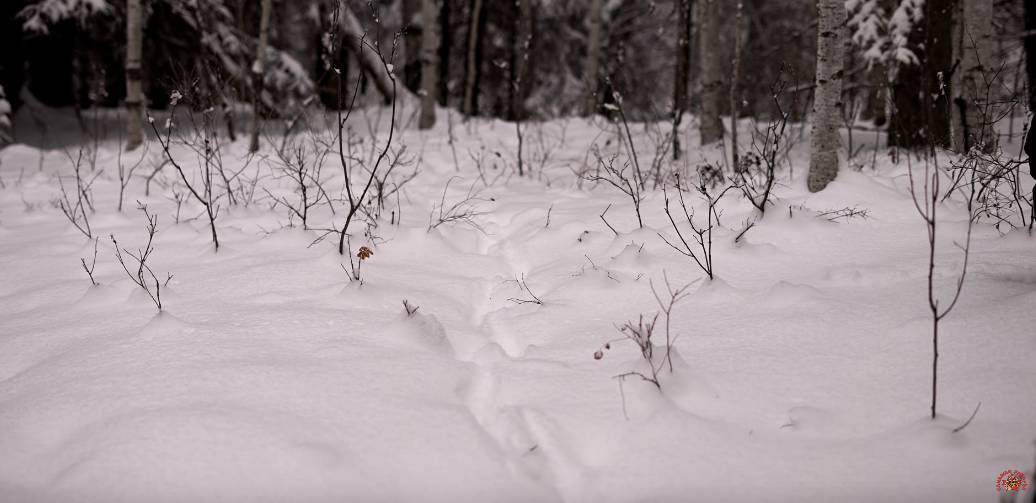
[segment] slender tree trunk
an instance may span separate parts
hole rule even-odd
[[[1030,111],[1036,112],[1036,2],[1026,1],[1024,5],[1024,27],[1025,31],[1024,46],[1026,54],[1026,70],[1029,94],[1029,101]]]
[[[403,84],[412,91],[417,92],[421,89],[421,77],[423,66],[423,58],[422,53],[424,41],[423,32],[428,25],[424,16],[423,0],[403,0],[402,4],[403,14],[403,25],[405,30],[404,47]]]
[[[439,56],[438,61],[439,80],[438,103],[444,107],[449,105],[449,86],[450,76],[449,72],[451,59],[452,38],[452,28],[450,15],[452,0],[441,0],[441,3],[438,20],[439,24],[439,34],[440,41],[438,49]]]
[[[603,0],[591,0],[589,15],[589,26],[588,43],[585,68],[586,72],[584,76],[586,91],[584,109],[584,115],[592,115],[596,113],[600,105],[599,90],[600,56],[602,40],[603,22]]]
[[[434,126],[436,119],[436,96],[438,89],[438,60],[437,55],[439,39],[436,27],[436,19],[437,15],[435,0],[422,0],[421,66],[421,105],[419,123],[419,129],[428,129]]]
[[[477,114],[477,88],[481,63],[479,46],[481,41],[482,15],[483,0],[471,0],[471,8],[467,41],[467,52],[464,93],[463,112],[467,117]]]
[[[812,130],[810,167],[808,177],[808,188],[812,193],[822,190],[837,176],[839,165],[839,127],[842,117],[842,106],[841,97],[842,89],[846,12],[843,0],[818,0],[817,56]]]
[[[532,0],[513,0],[518,11],[514,23],[514,38],[512,42],[512,54],[511,58],[512,76],[512,83],[510,97],[510,107],[509,114],[512,121],[521,121],[526,115],[524,104],[527,87],[526,83],[529,66],[529,51],[531,44],[533,23],[532,12]]]
[[[262,103],[263,80],[265,73],[265,54],[268,42],[269,27],[272,8],[272,0],[262,0],[261,9],[260,27],[257,48],[257,54],[252,66],[253,88],[253,114],[251,128],[250,152],[255,152],[259,150],[259,132],[261,124],[261,116],[260,111]]]
[[[683,117],[688,108],[688,89],[690,77],[691,51],[691,35],[693,20],[693,0],[677,0],[677,30],[678,36],[677,43],[676,66],[674,74],[674,90],[672,120],[673,159],[679,159],[681,151],[679,128]]]
[[[988,151],[994,144],[995,140],[987,112],[993,97],[988,95],[992,89],[989,79],[989,66],[991,62],[992,0],[961,0],[960,16],[957,25],[958,39],[954,45],[955,51],[954,58],[959,65],[959,69],[954,75],[960,77],[954,87],[954,147],[961,153],[975,147]]]
[[[401,95],[406,93],[401,90],[393,91],[393,77],[389,75],[387,70],[373,50],[364,44],[375,42],[366,37],[366,33],[361,24],[352,11],[345,0],[341,0],[339,18],[339,24],[343,34],[344,47],[348,49],[355,57],[363,71],[373,82],[382,96],[385,104],[390,104],[394,94]]]
[[[740,106],[739,91],[738,87],[740,78],[741,52],[741,47],[743,23],[743,3],[739,1],[736,6],[736,12],[734,36],[734,57],[732,62],[732,66],[730,88],[730,138],[732,167],[737,171],[739,164],[739,157],[738,134],[737,126]]]
[[[701,144],[706,145],[719,141],[723,136],[724,130],[720,114],[721,103],[723,99],[722,93],[723,79],[721,66],[720,25],[721,21],[719,15],[719,0],[701,0],[703,5],[700,27],[701,33],[700,56],[702,91],[700,123]]]
[[[143,143],[143,97],[141,80],[142,68],[142,42],[143,36],[141,0],[127,0],[127,37],[126,80],[127,138],[126,150],[133,150]]]

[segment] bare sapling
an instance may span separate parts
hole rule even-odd
[[[690,232],[681,231],[673,214],[674,208],[667,189],[663,189],[665,200],[664,210],[678,237],[676,244],[660,232],[659,237],[676,251],[692,259],[695,263],[707,276],[710,280],[714,279],[713,230],[720,224],[717,204],[734,186],[729,184],[715,195],[705,179],[699,176],[699,183],[694,189],[702,196],[706,204],[706,215],[704,225],[696,218],[693,206],[689,207],[684,197],[685,188],[680,186],[679,177],[674,188],[677,195],[677,200],[683,219],[690,228]],[[689,235],[691,240],[686,239]]]
[[[936,273],[936,239],[938,227],[937,212],[943,196],[941,189],[941,174],[938,168],[932,169],[926,156],[924,163],[924,168],[920,185],[916,179],[913,166],[908,166],[909,185],[913,202],[918,213],[925,223],[927,232],[928,252],[927,277],[927,292],[928,304],[932,318],[932,342],[933,346],[931,404],[931,419],[936,417],[939,346],[939,324],[955,307],[960,297],[967,272],[972,230],[975,219],[973,202],[975,193],[974,186],[967,200],[968,220],[964,244],[954,243],[961,251],[963,260],[949,302],[942,305],[936,291],[935,281]]]
[[[99,283],[95,280],[94,276],[94,272],[96,265],[97,256],[98,248],[98,238],[94,237],[93,242],[94,240],[93,255],[92,260],[89,266],[87,264],[85,258],[80,258],[82,267],[87,274],[93,286],[99,286]]]
[[[776,172],[781,156],[790,146],[786,138],[786,129],[789,115],[783,108],[780,101],[786,85],[784,81],[780,79],[769,87],[773,98],[774,113],[761,135],[757,133],[752,136],[752,151],[738,158],[733,182],[742,195],[763,215],[771,202],[776,181]]]
[[[354,90],[346,114],[342,113],[343,106],[339,106],[337,111],[338,147],[339,158],[343,172],[348,209],[345,214],[345,220],[339,232],[338,252],[342,255],[346,255],[346,242],[350,225],[363,208],[368,194],[390,150],[395,135],[398,97],[398,84],[390,62],[394,61],[401,34],[397,32],[393,38],[391,51],[387,59],[381,49],[380,43],[376,42],[372,44],[366,40],[365,35],[361,35],[358,41],[354,41],[361,51],[371,51],[376,61],[380,63],[391,89],[389,100],[391,115],[387,138],[375,161],[367,171],[366,181],[354,180],[350,162],[347,158],[345,147],[346,124],[354,107],[362,76],[357,76],[357,84]],[[342,14],[342,2],[335,2],[334,15],[336,22]],[[341,43],[335,31],[332,32],[332,47],[339,48]],[[339,79],[339,100],[345,100],[345,94],[342,79]],[[362,187],[358,184],[362,182]]]
[[[475,190],[474,182],[461,198],[449,203],[446,198],[450,184],[458,177],[454,176],[449,179],[444,187],[439,203],[433,207],[429,217],[428,232],[445,224],[464,224],[484,234],[484,230],[476,219],[485,213],[479,209],[478,203],[486,200],[480,196],[480,192]]]
[[[598,169],[592,171],[588,170],[582,173],[583,179],[590,182],[597,183],[603,182],[613,187],[629,197],[633,205],[639,228],[643,228],[643,222],[641,214],[641,205],[645,197],[643,193],[643,187],[638,178],[638,172],[636,168],[631,169],[630,161],[625,161],[619,166],[615,166],[619,155],[615,154],[606,160],[601,157],[599,150],[594,146],[593,153],[596,158]]]
[[[628,340],[636,345],[647,368],[647,372],[636,370],[613,376],[621,382],[628,377],[637,377],[653,385],[661,392],[661,374],[666,367],[673,374],[672,351],[675,338],[672,333],[671,323],[675,305],[689,295],[687,291],[695,282],[690,283],[678,288],[673,287],[667,275],[663,272],[665,287],[664,292],[660,292],[653,283],[649,282],[654,297],[660,310],[651,315],[640,314],[636,321],[629,320],[616,328],[623,336],[609,341],[594,353],[594,359],[601,360],[604,356],[604,352],[611,349],[613,343]],[[664,339],[664,346],[661,353],[657,353],[656,334],[660,331]],[[660,328],[658,324],[661,318],[664,323]]]
[[[264,188],[265,192],[275,203],[287,209],[289,216],[289,226],[296,217],[303,228],[307,230],[311,209],[325,203],[334,210],[331,199],[323,187],[321,173],[325,158],[329,155],[329,150],[320,147],[314,139],[311,149],[306,147],[305,143],[298,141],[293,142],[276,151],[277,161],[280,174],[274,177],[278,179],[288,179],[296,197],[278,196]]]
[[[171,151],[173,130],[177,127],[175,122],[177,106],[183,97],[179,91],[173,91],[170,98],[170,116],[165,125],[165,136],[161,133],[152,116],[148,115],[148,121],[152,128],[158,141],[162,148],[166,158],[175,169],[181,181],[196,202],[202,205],[209,222],[211,236],[216,252],[219,248],[219,242],[215,222],[219,213],[218,197],[214,192],[213,179],[214,153],[208,137],[204,140],[205,144],[205,155],[199,167],[200,180],[190,181],[182,165],[176,159]]]
[[[131,166],[127,168],[123,161],[123,150],[121,143],[117,155],[117,162],[119,182],[119,192],[117,210],[121,213],[123,206],[125,192],[131,180],[133,175],[142,165],[147,155],[150,145],[149,143],[144,142],[144,148],[141,153],[140,158]]]
[[[114,235],[110,235],[115,251],[116,258],[131,281],[144,291],[160,312],[162,311],[161,289],[173,278],[170,273],[162,283],[147,262],[154,250],[154,238],[157,232],[158,217],[149,212],[147,206],[139,203],[138,209],[143,212],[147,221],[146,228],[148,238],[145,247],[135,253],[120,247]],[[130,258],[136,264],[127,264],[126,256]]]
[[[75,181],[74,195],[69,195],[69,191],[60,175],[58,179],[62,196],[53,202],[62,212],[68,221],[88,239],[93,239],[89,218],[89,213],[94,211],[90,193],[90,188],[96,175],[89,180],[85,180],[85,175],[82,171],[84,156],[84,149],[80,148],[77,157],[68,156],[72,164]]]

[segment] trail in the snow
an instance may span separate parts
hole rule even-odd
[[[497,321],[500,313],[520,306],[505,299],[515,295],[504,292],[519,291],[514,279],[524,273],[522,257],[517,256],[510,242],[515,233],[511,228],[516,221],[500,222],[492,213],[486,215],[483,225],[485,232],[479,235],[476,247],[478,254],[500,263],[499,271],[506,271],[510,276],[500,274],[483,276],[472,300],[472,315],[469,322],[472,335],[482,341],[469,357],[459,357],[472,363],[475,367],[462,397],[476,421],[495,442],[513,475],[529,481],[560,502],[565,499],[561,487],[562,475],[570,471],[555,454],[555,440],[544,435],[544,429],[536,418],[543,415],[530,407],[511,403],[501,396],[503,384],[500,369],[501,365],[521,365],[528,344]]]

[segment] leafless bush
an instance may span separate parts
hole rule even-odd
[[[158,278],[147,262],[154,250],[153,242],[157,229],[158,216],[149,213],[146,205],[138,203],[138,209],[143,212],[147,221],[146,229],[148,234],[147,243],[143,249],[138,249],[136,253],[120,247],[114,235],[110,235],[115,251],[116,258],[131,281],[144,291],[155,305],[158,310],[162,312],[161,289],[171,280],[172,275],[168,273],[164,282],[160,282]],[[134,261],[136,265],[127,265],[123,252]]]
[[[429,216],[428,231],[435,229],[444,224],[463,223],[483,233],[485,232],[476,218],[485,213],[478,209],[478,203],[485,201],[475,189],[475,183],[470,187],[462,198],[452,203],[447,203],[446,196],[449,186],[456,177],[451,177],[444,187],[440,201],[432,210]]]
[[[343,172],[348,206],[344,222],[340,228],[338,250],[340,254],[345,255],[345,245],[350,225],[366,204],[367,195],[376,180],[383,163],[387,157],[395,136],[398,99],[397,92],[398,84],[390,62],[394,60],[401,34],[397,32],[394,36],[388,59],[382,52],[380,44],[371,44],[365,39],[360,39],[360,50],[371,50],[383,67],[392,85],[390,104],[391,117],[386,141],[375,159],[366,170],[366,180],[362,187],[356,186],[353,176],[344,146],[346,142],[346,123],[355,106],[355,100],[360,88],[360,83],[363,76],[359,74],[347,111],[344,115],[340,106],[337,112],[337,134],[339,158]],[[372,149],[376,148],[374,140],[377,127],[370,127],[372,142]],[[339,96],[346,96],[342,83],[339,78]],[[340,49],[340,42],[334,36],[332,46]],[[339,1],[334,7],[336,20],[341,5]]]
[[[648,369],[647,373],[640,371],[631,371],[614,376],[621,381],[628,377],[638,377],[652,384],[661,392],[660,374],[665,367],[669,366],[669,373],[673,372],[672,357],[672,348],[675,340],[670,329],[674,306],[687,295],[687,290],[694,282],[678,288],[673,287],[667,276],[663,273],[665,284],[664,296],[650,283],[652,293],[660,310],[651,315],[640,314],[636,322],[629,320],[616,328],[623,336],[607,342],[593,354],[596,360],[602,359],[605,351],[610,350],[613,343],[628,339],[636,345]],[[661,329],[665,338],[663,352],[660,356],[656,352],[655,336],[660,316],[665,320]]]
[[[97,175],[87,180],[82,170],[84,159],[84,149],[80,148],[76,157],[68,156],[72,164],[75,181],[75,188],[74,195],[70,195],[61,176],[58,177],[59,185],[61,192],[61,197],[55,200],[54,203],[73,226],[88,238],[93,239],[88,213],[93,212],[93,206],[90,193],[90,188]]]
[[[119,182],[119,193],[117,209],[120,213],[122,211],[125,191],[130,182],[133,175],[142,165],[149,151],[150,143],[145,142],[139,160],[127,169],[122,159],[123,153],[122,143],[120,140],[117,158],[117,162]]]
[[[514,297],[507,299],[511,302],[518,304],[532,304],[543,305],[542,299],[535,295],[529,287],[526,281],[524,273],[520,277],[516,277],[514,281],[518,286],[520,291],[528,298],[520,298]]]
[[[964,245],[954,243],[962,252],[963,262],[949,303],[940,307],[940,300],[937,296],[934,282],[936,275],[936,237],[938,228],[937,211],[941,200],[945,195],[941,190],[941,174],[939,169],[932,169],[927,158],[925,158],[922,182],[919,186],[915,179],[914,167],[908,165],[909,185],[915,208],[926,224],[928,243],[928,268],[927,283],[928,301],[932,319],[932,332],[933,350],[932,373],[931,416],[934,420],[936,413],[938,348],[940,321],[950,313],[959,300],[967,272],[967,268],[970,252],[971,236],[975,215],[973,202],[981,187],[972,185],[967,201],[969,216]]]
[[[771,86],[771,91],[776,114],[768,122],[762,133],[754,132],[752,142],[752,151],[738,157],[738,164],[735,168],[733,183],[760,213],[764,214],[770,201],[775,183],[779,159],[792,146],[786,136],[788,114],[782,107],[780,100],[786,84],[781,80]]]
[[[200,181],[191,182],[188,177],[182,165],[176,160],[171,151],[173,130],[177,127],[175,122],[177,106],[183,97],[180,92],[174,91],[170,98],[170,116],[164,128],[166,132],[164,138],[155,122],[154,118],[149,115],[148,120],[162,148],[166,158],[176,170],[182,182],[196,201],[203,206],[209,222],[212,239],[217,252],[219,248],[219,242],[215,224],[219,211],[218,195],[214,192],[214,166],[218,155],[216,149],[217,142],[205,132],[202,141],[202,157],[199,167]]]
[[[991,222],[997,230],[1027,228],[1032,231],[1034,223],[1034,202],[1031,194],[1022,185],[1021,176],[1024,160],[1007,158],[1000,146],[992,146],[989,152],[984,152],[977,147],[952,162],[949,171],[952,186],[942,195],[943,202],[955,194],[973,199],[976,216]]]
[[[89,267],[86,262],[85,258],[81,258],[81,264],[84,270],[87,274],[93,286],[98,286],[98,283],[95,279],[93,274],[96,266],[96,262],[98,249],[98,238],[94,238],[94,246],[93,257]]]
[[[412,304],[406,299],[403,299],[402,303],[407,317],[412,317],[416,314],[420,307]]]
[[[868,219],[870,210],[854,206],[838,209],[821,211],[817,213],[818,217],[834,222],[841,220],[846,220],[846,221],[858,218],[863,219]]]
[[[644,199],[643,187],[638,178],[638,169],[632,169],[629,161],[623,162],[621,167],[616,167],[618,154],[614,154],[606,160],[602,157],[596,145],[592,149],[597,162],[597,169],[593,171],[587,171],[583,173],[583,179],[590,182],[598,183],[603,182],[614,187],[631,199],[639,228],[643,228],[643,222],[641,214],[641,205]]]
[[[303,228],[308,229],[310,210],[324,202],[333,210],[333,205],[323,186],[321,173],[325,158],[329,155],[330,150],[322,146],[312,137],[309,145],[302,141],[286,141],[282,148],[276,151],[277,161],[280,174],[274,178],[290,180],[296,199],[290,199],[284,196],[277,196],[264,188],[267,195],[278,205],[282,206],[289,212],[289,225],[293,218],[298,218]]]
[[[399,198],[402,188],[415,179],[419,173],[419,167],[415,158],[407,153],[406,146],[402,146],[393,152],[391,160],[386,168],[374,178],[374,200],[372,220],[377,221],[387,208],[387,202],[395,196],[397,202],[390,219],[391,224],[399,223],[402,207],[399,203]],[[401,168],[408,168],[413,167],[412,171],[403,173],[398,176],[393,176]]]
[[[664,188],[665,206],[665,212],[677,235],[679,243],[675,244],[661,233],[657,233],[668,245],[678,252],[692,259],[706,274],[710,280],[714,278],[713,246],[713,229],[719,225],[719,214],[716,207],[718,203],[734,186],[728,185],[717,194],[713,194],[708,184],[703,178],[699,178],[699,184],[693,188],[704,198],[706,205],[706,216],[704,225],[696,221],[693,207],[688,207],[683,195],[686,188],[679,186],[679,178],[675,187],[679,205],[684,220],[690,228],[690,237],[694,244],[689,241],[674,218],[669,195],[669,191]]]

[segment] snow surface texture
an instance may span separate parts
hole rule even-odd
[[[961,302],[941,326],[939,418],[929,421],[931,337],[926,298],[927,245],[924,226],[908,196],[906,169],[879,153],[876,170],[843,171],[823,194],[805,192],[806,141],[800,141],[780,175],[776,203],[738,245],[732,239],[754,209],[739,197],[724,198],[715,247],[717,280],[696,282],[673,313],[674,371],[661,373],[662,392],[636,378],[618,381],[617,374],[645,368],[632,342],[613,342],[599,362],[592,353],[620,335],[614,326],[657,310],[648,282],[661,286],[663,270],[676,286],[702,278],[694,264],[664,244],[655,232],[673,235],[657,191],[643,201],[645,228],[638,230],[630,201],[605,184],[577,183],[572,171],[584,165],[592,142],[611,152],[619,145],[613,125],[576,120],[526,126],[526,161],[533,159],[535,177],[495,176],[514,167],[514,125],[454,119],[458,171],[440,109],[440,125],[428,133],[406,130],[401,143],[419,160],[419,174],[389,206],[371,241],[357,224],[351,246],[375,251],[362,265],[364,284],[350,283],[331,239],[309,246],[320,233],[287,226],[287,212],[258,189],[253,205],[224,206],[217,221],[222,247],[214,253],[202,208],[187,201],[175,225],[174,171],[166,165],[145,197],[145,177],[162,158],[156,143],[130,183],[123,212],[118,212],[117,142],[103,142],[97,156],[91,222],[100,243],[93,287],[79,264],[94,248],[50,203],[58,194],[56,177],[73,173],[65,152],[12,145],[0,155],[0,501],[571,501],[996,501],[996,475],[1013,467],[1032,475],[1036,434],[1035,240],[1021,231],[1001,236],[987,225],[976,226],[969,273]],[[113,256],[109,233],[132,251],[147,239],[137,199],[160,217],[152,268],[175,275],[163,292],[163,314],[125,275]],[[966,214],[958,203],[940,206],[938,290],[949,293],[961,258],[951,240],[962,238]],[[474,219],[427,228],[450,179],[447,206],[475,188]],[[260,186],[281,197],[292,195],[267,146],[243,176],[261,175]],[[830,223],[814,210],[865,207],[870,217]],[[334,154],[324,171],[326,187],[338,198],[343,179]],[[225,164],[244,165],[246,138],[224,148]],[[691,167],[722,152],[697,147],[681,163]],[[637,124],[641,159],[651,159],[650,135]],[[531,298],[514,280],[523,277],[543,305],[511,301]],[[323,207],[312,217],[313,227],[327,227],[333,217]],[[353,118],[357,137],[363,137],[374,118]],[[564,141],[540,168],[541,154],[565,132]],[[486,183],[480,182],[472,158],[485,157]],[[982,407],[968,428],[953,434],[980,402]],[[608,222],[621,233],[615,236],[598,217],[609,203]],[[403,313],[402,299],[420,308],[412,318]],[[198,157],[177,147],[187,167]]]

